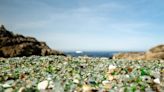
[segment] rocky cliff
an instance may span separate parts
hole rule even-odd
[[[53,50],[47,46],[45,42],[41,42],[32,37],[26,37],[22,35],[16,34],[13,33],[9,31],[2,25],[1,24],[0,31],[0,57],[6,57],[4,58],[13,57],[18,57],[16,56],[20,57],[23,56],[40,55],[44,56],[47,55],[64,55],[63,53],[55,50]]]

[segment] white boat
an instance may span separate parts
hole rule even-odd
[[[83,51],[76,51],[74,52],[78,54],[83,53]]]

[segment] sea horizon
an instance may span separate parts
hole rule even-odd
[[[77,51],[79,52],[75,51],[63,51],[66,55],[75,56],[73,57],[83,56],[96,57],[105,57],[112,58],[113,55],[118,53],[131,52],[146,52],[144,51],[137,51],[133,50],[135,51]]]

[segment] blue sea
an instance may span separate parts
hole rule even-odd
[[[69,51],[71,52],[64,52],[65,54],[70,55],[75,57],[82,56],[96,57],[106,57],[110,58],[115,54],[120,53],[120,51],[83,51],[82,53],[78,53],[74,51]]]

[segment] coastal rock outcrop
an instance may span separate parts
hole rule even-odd
[[[113,55],[112,59],[122,59],[135,60],[141,60],[145,59],[145,52],[123,52],[125,53],[120,53]]]
[[[63,53],[55,50],[53,50],[47,46],[45,42],[41,42],[32,37],[26,37],[22,35],[16,34],[13,33],[9,31],[2,25],[1,24],[0,31],[0,57],[6,57],[4,58],[13,57],[29,56],[34,55],[39,55],[43,56],[48,55],[64,55]]]
[[[145,58],[149,60],[154,59],[164,59],[164,45],[159,45],[157,46],[152,48],[148,51],[147,51],[145,56],[147,57]]]
[[[156,46],[145,52],[130,52],[120,53],[113,55],[113,59],[121,59],[136,60],[149,60],[160,59],[164,59],[164,44],[162,44],[157,46]]]

